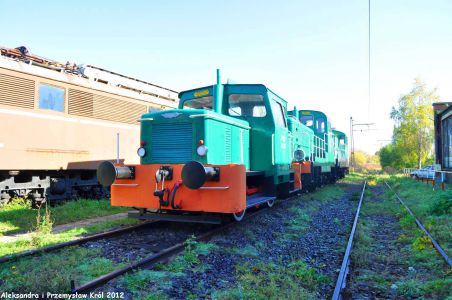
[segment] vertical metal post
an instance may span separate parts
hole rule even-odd
[[[368,119],[370,122],[371,112],[371,62],[371,0],[368,0]]]
[[[223,95],[223,91],[221,81],[220,69],[217,69],[216,71],[217,79],[215,87],[214,95],[215,93],[214,100],[214,111],[218,113],[221,113],[221,108]]]
[[[116,163],[119,164],[120,162],[119,150],[120,144],[120,135],[121,134],[117,133],[117,142],[116,140],[117,144],[116,142],[117,150],[116,148],[117,152],[117,156]]]
[[[354,143],[353,126],[353,119],[354,118],[350,117],[350,142],[351,140],[350,147],[350,165],[353,171],[354,165]]]

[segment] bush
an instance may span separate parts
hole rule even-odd
[[[452,212],[452,193],[450,192],[440,196],[431,204],[430,209],[430,213],[436,215],[444,215],[451,214]]]
[[[388,166],[386,166],[386,168],[385,166],[383,170],[384,172],[384,173],[388,174],[393,175],[398,173],[398,170],[392,167]]]

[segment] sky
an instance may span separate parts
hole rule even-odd
[[[299,109],[311,109],[323,111],[330,117],[333,127],[350,134],[350,116],[358,123],[375,123],[369,131],[355,132],[355,147],[372,154],[391,139],[393,124],[389,117],[391,107],[396,105],[401,95],[409,92],[416,77],[421,78],[430,89],[437,88],[441,101],[452,101],[452,0],[371,0],[371,78],[369,103],[368,66],[368,0],[228,1],[43,1],[12,1],[0,0],[0,45],[8,47],[27,46],[32,53],[59,61],[90,64],[144,80],[179,91],[209,85],[215,82],[215,70],[220,67],[223,80],[230,79],[238,83],[263,83]]]

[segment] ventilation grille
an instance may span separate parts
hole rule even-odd
[[[225,163],[230,163],[231,161],[231,128],[227,127],[225,129],[225,135],[224,142],[225,147],[224,151],[225,157]]]
[[[0,104],[18,107],[25,108],[34,109],[35,82],[33,80],[25,79],[13,76],[8,75],[0,74]]]
[[[152,125],[152,135],[151,156],[152,162],[179,163],[187,162],[192,160],[193,137],[192,132],[192,123],[182,123],[160,124]]]
[[[113,98],[94,94],[73,89],[69,89],[69,101],[68,108],[69,114],[106,120],[127,123],[136,124],[137,120],[141,117],[141,115],[147,112],[147,106]]]
[[[68,113],[74,115],[82,116],[87,117],[93,117],[93,94],[85,92],[72,89],[69,89],[69,98]]]

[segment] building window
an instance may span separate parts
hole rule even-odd
[[[452,168],[452,117],[449,117],[442,121],[443,145],[443,167],[448,169]]]
[[[65,89],[54,86],[44,84],[40,84],[39,89],[39,109],[46,109],[60,112],[64,112],[65,106]]]

